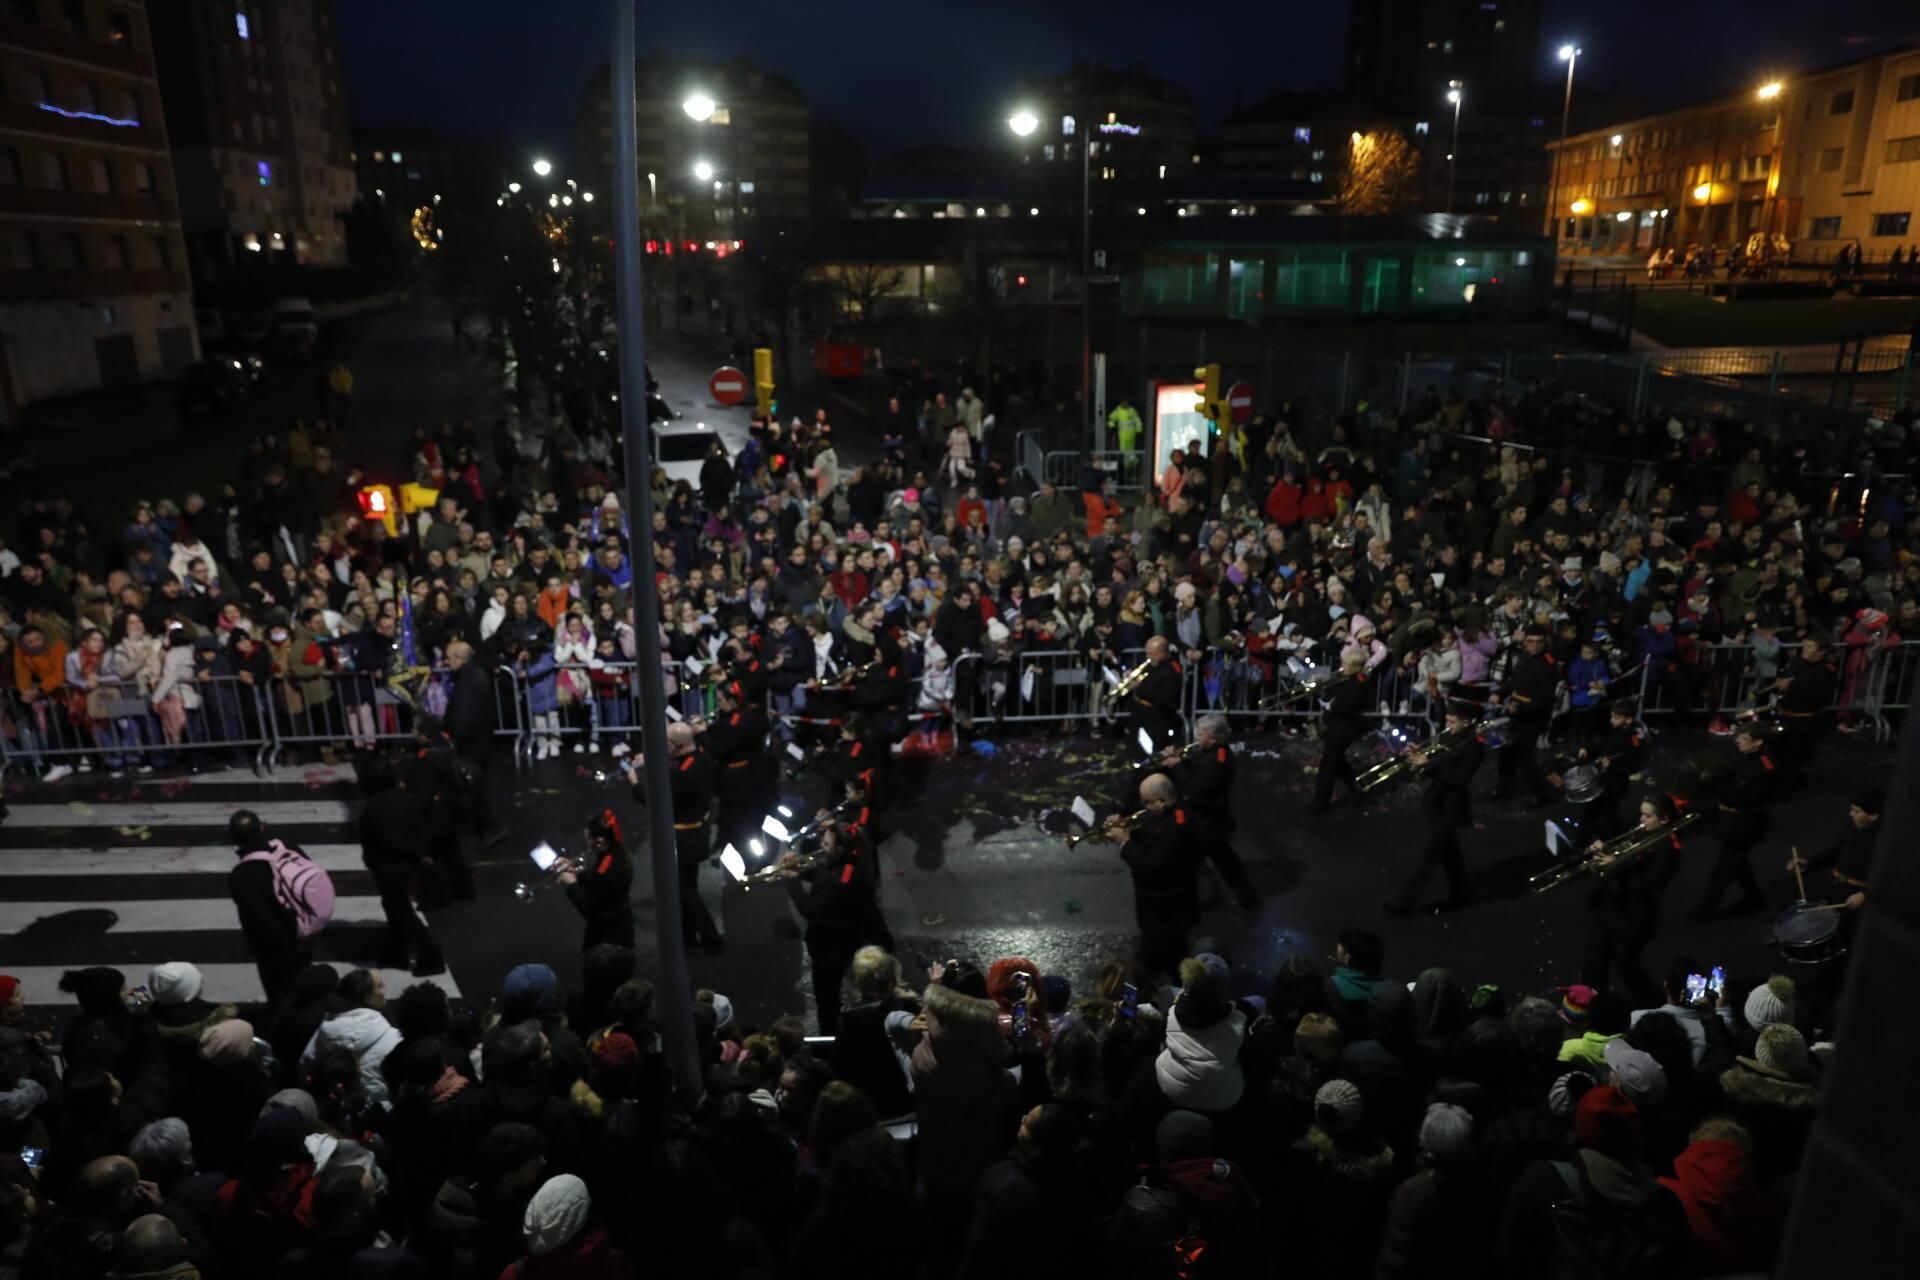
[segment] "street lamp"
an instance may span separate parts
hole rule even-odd
[[[689,118],[697,122],[707,122],[713,115],[717,105],[710,96],[696,91],[683,101],[683,109]]]
[[[1550,210],[1558,210],[1559,173],[1564,160],[1565,146],[1568,134],[1575,69],[1581,50],[1577,44],[1569,43],[1560,46],[1557,57],[1567,63],[1567,73],[1560,140],[1561,145],[1555,155],[1554,178],[1554,193],[1549,202]],[[1558,238],[1559,215],[1555,211],[1556,229],[1556,242]]]
[[[1090,309],[1091,277],[1090,182],[1091,128],[1078,139],[1081,156],[1081,221],[1082,281],[1080,306],[1082,339],[1080,397],[1083,430],[1092,411],[1091,390],[1091,332]],[[1017,136],[1024,138],[1033,135],[1040,126],[1040,118],[1031,110],[1021,108],[1007,118],[1007,126]],[[1104,420],[1095,425],[1100,434],[1099,443],[1104,446]],[[1029,216],[1036,216],[1039,210],[1033,209]],[[1089,111],[1082,119],[1091,117]]]
[[[1449,177],[1447,211],[1451,216],[1455,207],[1455,188],[1458,164],[1460,113],[1464,95],[1461,81],[1452,80],[1446,98],[1453,107],[1453,127],[1452,142],[1449,157]]]
[[[1760,87],[1756,94],[1761,101],[1768,101],[1778,97],[1785,87],[1781,81],[1772,81]]]
[[[703,182],[713,179],[715,171],[712,164],[704,160],[698,160],[693,166],[692,172],[697,179]]]
[[[536,158],[533,162],[531,167],[534,174],[543,178],[549,176],[554,166],[545,158]]]

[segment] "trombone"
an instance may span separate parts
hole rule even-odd
[[[1670,823],[1651,830],[1638,826],[1602,843],[1600,847],[1579,857],[1556,865],[1529,878],[1528,884],[1534,893],[1543,893],[1589,873],[1600,880],[1608,879],[1637,864],[1651,850],[1701,819],[1703,814],[1697,809],[1690,809]]]
[[[1091,841],[1097,843],[1112,842],[1112,837],[1107,833],[1106,826],[1116,823],[1129,829],[1145,819],[1152,811],[1147,808],[1143,808],[1132,814],[1109,819],[1107,823],[1096,829],[1085,833],[1070,834],[1065,837],[1069,848],[1075,848],[1081,843]]]
[[[1402,777],[1418,768],[1463,746],[1480,734],[1506,723],[1505,717],[1493,717],[1480,720],[1453,730],[1443,730],[1424,744],[1410,746],[1392,758],[1374,765],[1357,775],[1356,786],[1364,795]]]
[[[1298,699],[1322,697],[1333,689],[1357,679],[1355,675],[1344,672],[1338,672],[1329,676],[1295,685],[1288,689],[1280,690],[1261,699],[1259,707],[1279,706]]]
[[[1109,694],[1109,698],[1116,701],[1128,696],[1143,683],[1153,666],[1152,660],[1148,659],[1126,674],[1114,687]]]

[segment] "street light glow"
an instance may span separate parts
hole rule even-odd
[[[1610,139],[1610,145],[1617,148],[1621,146],[1623,142],[1623,135],[1619,134],[1613,134]]]
[[[704,182],[712,179],[715,171],[711,163],[701,159],[695,163],[693,167],[694,176],[699,180]]]
[[[587,203],[593,202],[594,196],[591,191],[582,191],[581,196],[582,200]]]
[[[542,177],[550,175],[553,167],[550,162],[544,158],[536,158],[533,162],[531,167],[535,175]]]
[[[522,188],[520,183],[514,182],[510,182],[507,187],[508,193],[516,194],[520,192]]]
[[[1578,56],[1580,50],[1577,45],[1568,44],[1560,46],[1557,57],[1563,61],[1570,61]]]
[[[1459,89],[1450,89],[1446,96],[1446,100],[1451,104],[1458,105],[1461,101],[1462,95]]]
[[[717,105],[711,97],[703,93],[696,92],[683,101],[683,110],[695,122],[705,122],[711,118]]]
[[[1780,95],[1784,88],[1783,82],[1777,81],[1772,81],[1760,87],[1757,92],[1757,96],[1764,101],[1771,100]]]
[[[1023,137],[1029,136],[1035,132],[1039,126],[1040,121],[1036,114],[1027,110],[1022,110],[1017,112],[1008,119],[1008,126],[1017,135]]]
[[[1712,195],[1712,184],[1704,183],[1697,186],[1693,192],[1695,199],[1701,202],[1706,202]]]

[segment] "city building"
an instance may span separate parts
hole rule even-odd
[[[410,209],[432,202],[434,196],[458,187],[471,167],[463,151],[428,128],[354,125],[352,132],[352,160],[359,195],[374,196],[389,204]]]
[[[643,225],[667,239],[736,227],[748,219],[799,220],[811,214],[809,110],[798,88],[784,76],[759,69],[743,58],[720,64],[649,59],[636,66],[637,129],[636,143]],[[587,86],[578,121],[577,149],[584,186],[597,191],[611,191],[612,121],[610,111],[610,70],[603,67]]]
[[[1542,0],[1349,0],[1345,82],[1349,93],[1378,112],[1394,115],[1425,112],[1441,100],[1452,81],[1460,81],[1480,91],[1531,87],[1538,80]]]
[[[1186,90],[1139,67],[1120,69],[1082,62],[1063,75],[1029,83],[1014,94],[1012,110],[1032,115],[1035,127],[1022,135],[1009,128],[1004,139],[1016,169],[1033,171],[1038,176],[1055,175],[1055,185],[1078,187],[1083,159],[1089,163],[1089,183],[1131,194],[1157,182],[1178,180],[1193,172],[1198,163],[1194,102]]]
[[[339,265],[347,259],[344,220],[355,200],[355,176],[331,0],[171,0],[153,10],[154,44],[178,179],[182,219],[196,276],[204,282],[241,276],[257,263]]]
[[[1920,241],[1920,49],[1905,49],[1804,73],[1756,78],[1753,87],[1733,95],[1592,129],[1551,145],[1553,204],[1543,229],[1572,252],[1641,253],[1656,247],[1743,243],[1757,234],[1786,237],[1796,258],[1825,260],[1848,244],[1881,258]]]
[[[136,0],[22,0],[0,8],[0,318],[0,415],[48,397],[131,385],[176,371],[196,358],[192,299],[146,6]]]

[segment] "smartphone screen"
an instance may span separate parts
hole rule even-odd
[[[558,858],[558,854],[549,844],[542,842],[533,849],[529,855],[538,870],[545,872],[552,868]]]
[[[1711,971],[1707,986],[1708,991],[1717,997],[1724,992],[1725,974],[1724,967],[1716,965]]]
[[[1011,1025],[1012,1035],[1015,1040],[1023,1040],[1027,1038],[1030,1028],[1027,1002],[1023,999],[1013,1003],[1011,1014]]]
[[[44,1157],[44,1149],[37,1147],[24,1146],[19,1149],[19,1154],[22,1161],[28,1168],[37,1174],[41,1168]]]
[[[1691,972],[1686,978],[1686,999],[1689,1005],[1704,998],[1708,990],[1708,976]]]
[[[1133,983],[1123,984],[1120,1006],[1120,1015],[1128,1021],[1137,1018],[1138,996],[1137,988]]]

